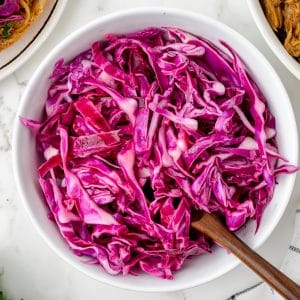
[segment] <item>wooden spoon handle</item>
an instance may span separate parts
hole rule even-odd
[[[203,233],[231,252],[250,268],[283,297],[289,300],[300,300],[300,286],[298,285],[284,274],[250,248],[242,241],[225,227],[219,218],[219,217],[213,214],[204,213],[202,217],[198,220],[193,221],[191,225],[193,228]]]

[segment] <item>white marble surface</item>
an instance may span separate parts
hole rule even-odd
[[[6,292],[12,300],[52,300],[113,299],[131,300],[146,299],[166,300],[170,299],[187,300],[201,299],[224,300],[237,291],[260,280],[242,265],[238,267],[224,276],[207,284],[183,292],[164,294],[152,294],[131,292],[122,290],[98,283],[82,274],[58,258],[45,244],[31,223],[21,204],[15,187],[12,170],[11,153],[11,144],[12,128],[18,104],[23,91],[32,74],[45,55],[61,40],[71,32],[90,21],[107,13],[121,9],[142,6],[169,6],[191,10],[210,16],[224,22],[245,36],[258,47],[270,61],[279,74],[285,85],[291,98],[294,109],[297,116],[297,124],[300,119],[300,88],[299,83],[274,56],[263,40],[254,23],[247,8],[245,0],[147,0],[70,0],[62,19],[50,37],[33,58],[20,69],[12,75],[0,82],[0,227],[0,288]],[[277,265],[280,265],[292,234],[295,204],[300,195],[300,181],[298,177],[292,199],[284,216],[272,235],[264,245],[259,249],[260,253]]]

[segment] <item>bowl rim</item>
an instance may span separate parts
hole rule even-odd
[[[259,1],[247,0],[248,7],[254,20],[255,24],[269,47],[278,59],[296,78],[300,80],[300,62],[298,62],[289,54],[272,29],[266,18],[260,5]]]
[[[25,196],[24,185],[20,176],[20,163],[19,159],[20,155],[20,146],[18,137],[20,136],[22,127],[21,123],[18,118],[26,108],[30,90],[33,88],[43,70],[47,66],[47,62],[53,58],[71,41],[79,35],[83,34],[95,26],[99,26],[107,21],[137,14],[162,14],[166,13],[176,15],[185,18],[191,18],[200,21],[206,22],[217,27],[223,27],[228,32],[245,44],[252,51],[264,61],[267,68],[274,73],[280,87],[286,98],[289,112],[291,118],[290,122],[294,129],[295,136],[295,161],[298,161],[298,136],[296,123],[294,114],[289,97],[279,77],[269,62],[254,45],[243,36],[224,23],[207,16],[186,10],[180,9],[161,7],[154,6],[140,8],[128,9],[115,12],[100,17],[90,22],[84,26],[68,35],[65,39],[59,42],[57,46],[50,51],[44,60],[35,71],[28,84],[22,96],[15,120],[12,142],[13,170],[17,188],[19,195],[28,214],[34,226],[47,244],[62,260],[68,263],[86,275],[98,281],[112,286],[129,290],[148,292],[174,292],[195,287],[215,279],[227,273],[239,265],[240,261],[235,257],[226,267],[220,268],[213,274],[201,280],[196,279],[190,282],[169,286],[159,286],[158,288],[154,286],[134,286],[121,281],[115,282],[105,278],[100,278],[85,268],[83,263],[76,263],[72,260],[70,255],[65,254],[56,244],[52,242],[40,225]],[[290,174],[288,188],[286,192],[286,200],[284,204],[280,206],[281,210],[273,221],[273,225],[262,235],[261,240],[253,248],[255,249],[261,246],[269,237],[277,225],[288,205],[294,185],[296,174]]]

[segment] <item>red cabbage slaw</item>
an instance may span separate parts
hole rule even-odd
[[[88,263],[99,264],[110,274],[138,274],[141,270],[155,276],[172,280],[174,271],[179,270],[185,260],[202,253],[211,251],[212,242],[203,235],[190,229],[191,212],[202,210],[219,214],[231,231],[237,230],[249,219],[255,219],[258,227],[263,211],[272,198],[277,174],[295,172],[297,168],[288,164],[278,152],[276,141],[275,119],[269,110],[263,95],[249,76],[240,58],[230,46],[221,41],[229,56],[209,41],[176,28],[163,28],[148,28],[138,32],[122,35],[108,35],[106,40],[95,42],[90,49],[80,54],[69,62],[58,61],[50,78],[51,82],[45,106],[45,114],[41,122],[22,118],[22,122],[36,134],[38,152],[42,154],[43,161],[38,170],[39,182],[50,210],[49,217],[55,221],[61,234],[70,248],[76,255],[88,257]]]

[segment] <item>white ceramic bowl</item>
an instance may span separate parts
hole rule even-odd
[[[54,49],[50,53],[41,64],[30,81],[23,96],[19,110],[18,115],[40,120],[49,83],[48,78],[57,59],[62,58],[68,60],[89,47],[94,41],[104,38],[105,33],[119,33],[130,32],[150,26],[176,26],[193,33],[207,38],[215,43],[220,39],[224,40],[232,46],[241,56],[249,67],[250,72],[267,98],[270,107],[277,120],[278,135],[277,137],[281,153],[293,163],[297,163],[298,144],[297,130],[294,116],[288,96],[279,78],[271,66],[263,56],[253,45],[240,35],[222,23],[201,15],[179,10],[162,8],[146,8],[120,12],[108,15],[92,22],[69,36]],[[220,276],[237,266],[238,260],[221,248],[215,247],[213,253],[199,256],[185,263],[181,271],[177,272],[173,281],[168,281],[142,274],[136,277],[132,276],[111,276],[107,274],[98,266],[87,265],[81,262],[81,258],[74,255],[68,248],[58,231],[56,225],[47,219],[47,210],[37,182],[37,159],[34,136],[16,120],[13,142],[13,154],[14,168],[17,185],[25,206],[35,226],[51,248],[61,257],[75,267],[96,280],[123,288],[144,291],[174,291],[189,288],[207,282]],[[239,232],[239,236],[253,248],[257,248],[269,237],[282,215],[288,203],[293,187],[295,175],[290,175],[280,178],[273,200],[267,208],[262,219],[260,230],[254,235],[255,224],[251,221]]]
[[[274,32],[269,24],[261,6],[259,0],[247,0],[248,6],[254,20],[259,30],[267,43],[273,52],[277,57],[296,78],[300,80],[300,63],[295,60],[287,51]]]

